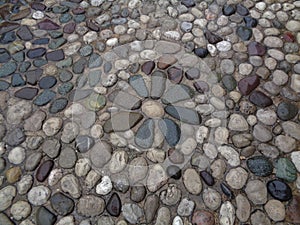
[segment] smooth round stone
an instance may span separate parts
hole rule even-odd
[[[55,97],[56,93],[54,91],[48,90],[46,90],[40,94],[33,102],[35,105],[39,106],[43,106],[47,104]]]
[[[214,45],[215,44],[219,43],[220,42],[224,40],[219,36],[209,31],[206,31],[205,34],[205,36],[209,43]]]
[[[272,180],[274,181],[269,181],[267,184],[267,189],[270,195],[274,198],[280,201],[289,201],[292,197],[292,191],[290,187],[284,182],[279,180]]]
[[[183,71],[180,69],[176,67],[172,67],[167,70],[168,75],[168,79],[173,83],[177,84],[180,83],[183,77]]]
[[[196,68],[192,68],[190,69],[187,71],[186,71],[185,75],[187,79],[192,80],[198,79],[200,76],[200,71]]]
[[[9,169],[8,169],[5,174],[7,182],[11,184],[12,184],[18,181],[20,178],[22,174],[22,172],[20,168],[21,167],[13,167]]]
[[[232,91],[236,88],[237,84],[237,83],[235,79],[232,75],[226,75],[222,77],[222,80],[223,84],[228,91]]]
[[[150,100],[145,102],[144,102],[142,106],[142,112],[147,116],[151,118],[161,118],[164,114],[164,110],[161,104],[155,101]]]
[[[243,95],[249,95],[260,83],[259,77],[255,75],[253,76],[248,76],[242,79],[238,82],[238,86],[240,91]]]
[[[178,166],[172,165],[168,167],[167,168],[167,172],[168,176],[176,180],[179,180],[181,177],[181,170]]]
[[[91,136],[84,135],[80,135],[82,136],[78,136],[75,141],[75,145],[79,152],[83,153],[86,152],[93,147],[95,143],[93,138],[89,137]]]
[[[256,91],[252,92],[252,93],[249,98],[250,102],[257,106],[262,107],[266,107],[272,105],[273,103],[272,99],[263,93],[264,92],[259,91]]]
[[[61,49],[57,50],[51,52],[47,52],[46,57],[47,60],[50,61],[60,61],[64,59],[65,58],[64,51]]]
[[[213,214],[208,211],[202,210],[198,210],[200,211],[195,211],[192,218],[192,223],[196,225],[214,225],[215,223],[215,219]]]
[[[239,36],[241,40],[246,41],[250,40],[250,39],[252,36],[252,30],[250,28],[242,26],[239,26],[236,31],[238,36]]]
[[[147,191],[145,187],[141,184],[140,185],[134,186],[131,188],[130,193],[130,199],[135,202],[138,203],[140,202],[145,198],[146,192]]]
[[[271,175],[273,171],[273,167],[271,163],[268,159],[267,157],[263,156],[255,156],[247,160],[247,165],[250,171],[256,175],[257,176],[261,176],[265,177]]]
[[[250,17],[251,16],[246,16],[245,18],[244,16],[244,21],[247,27],[251,28],[256,27],[258,23],[257,19]]]
[[[278,105],[277,110],[277,114],[280,119],[285,121],[293,119],[298,113],[298,107],[295,105],[288,102],[282,102]]]
[[[30,215],[31,211],[31,207],[29,203],[25,201],[19,201],[15,203],[11,206],[11,207],[10,211],[14,219],[19,220],[25,219],[26,218]]]
[[[44,162],[43,162],[37,170],[36,175],[36,179],[40,182],[41,182],[45,181],[48,176],[50,173],[54,165],[54,162],[52,160],[48,160]]]
[[[60,112],[63,110],[64,110],[68,103],[68,100],[65,98],[58,98],[60,99],[56,99],[51,103],[50,107],[49,112],[53,114]]]
[[[286,180],[288,182],[294,182],[297,178],[297,170],[294,164],[287,158],[280,158],[276,163],[276,177]]]
[[[120,198],[117,193],[113,193],[108,202],[106,206],[106,209],[108,213],[112,216],[117,217],[119,216],[121,212],[121,208],[122,206]]]
[[[57,83],[57,79],[53,76],[45,76],[47,77],[43,77],[39,82],[39,87],[42,89],[47,89],[51,88]]]
[[[277,221],[281,221],[285,219],[285,208],[284,204],[277,200],[273,200],[273,199],[269,201],[268,201],[266,205],[264,207],[267,213],[272,220]]]
[[[286,221],[290,222],[295,224],[300,223],[300,213],[299,209],[300,205],[300,196],[298,195],[294,195],[293,198],[287,207],[286,214]]]
[[[63,216],[65,216],[69,214],[73,211],[74,207],[74,201],[70,198],[63,194],[59,192],[53,195],[50,200],[52,208],[60,215]]]
[[[34,187],[29,191],[27,196],[29,201],[32,205],[37,206],[45,204],[50,196],[51,192],[50,189],[44,186],[38,186]]]
[[[143,72],[147,75],[150,75],[154,69],[155,67],[155,63],[152,61],[148,61],[144,63],[141,68],[142,72]]]
[[[28,50],[27,55],[28,58],[33,59],[41,57],[46,53],[46,49],[41,47],[39,48],[37,48]]]
[[[77,158],[76,152],[72,148],[68,147],[64,148],[63,148],[60,154],[58,161],[59,165],[63,168],[69,169],[73,167],[75,165]]]
[[[195,48],[194,52],[197,56],[201,58],[205,58],[209,53],[207,49],[202,47],[198,47],[200,48]]]
[[[230,5],[224,5],[222,11],[225,16],[229,16],[233,15],[236,11],[236,6],[232,4],[228,4]]]
[[[26,137],[22,129],[18,128],[15,129],[9,133],[7,134],[7,138],[6,143],[11,146],[13,147],[17,146],[25,141]]]
[[[43,206],[42,206],[37,210],[36,215],[36,221],[37,225],[54,225],[54,224],[57,219],[55,215],[46,208]]]

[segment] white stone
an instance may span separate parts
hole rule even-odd
[[[238,168],[234,168],[229,171],[226,176],[226,181],[231,188],[236,189],[242,189],[243,187],[246,183],[248,176],[248,174],[246,170],[241,167],[236,167]]]
[[[127,24],[129,28],[139,29],[140,28],[140,24],[134,20],[129,20]]]
[[[187,138],[182,144],[180,147],[180,151],[185,155],[189,155],[193,153],[195,150],[197,146],[197,143],[195,139],[193,138]]]
[[[111,191],[113,186],[112,185],[111,179],[107,176],[103,176],[100,183],[96,186],[96,193],[100,195],[106,195],[110,193]]]
[[[21,147],[16,147],[14,148],[9,152],[8,157],[9,162],[17,165],[18,164],[22,163],[24,160],[26,155],[25,153],[25,149]]]
[[[116,46],[118,43],[118,38],[111,38],[106,41],[106,45],[110,47]]]
[[[205,28],[208,22],[206,19],[196,19],[193,23],[201,28]]]
[[[92,137],[98,139],[96,138],[100,138],[104,135],[104,131],[102,125],[98,124],[94,124],[91,128],[90,130],[90,134]]]
[[[276,49],[269,49],[268,52],[269,55],[275,59],[280,61],[284,60],[284,53]]]
[[[247,63],[241,63],[239,66],[239,73],[242,75],[247,75],[251,74],[252,70],[253,70],[253,66],[251,64]]]
[[[244,117],[242,115],[236,114],[232,114],[230,117],[229,124],[228,122],[228,127],[230,130],[237,131],[247,131],[249,128],[248,124]]]
[[[150,60],[154,60],[158,58],[159,57],[157,53],[155,51],[151,50],[143,50],[140,54],[141,58],[143,59]]]
[[[128,29],[124,26],[122,25],[118,25],[114,27],[114,32],[117,34],[125,34],[127,30]]]
[[[99,24],[100,25],[107,21],[111,19],[109,14],[103,14],[99,16],[94,20]]]
[[[120,172],[124,170],[127,164],[128,160],[128,154],[124,151],[117,151],[115,152],[114,152],[111,158],[109,165],[109,169],[111,173],[116,173]]]
[[[208,132],[209,132],[208,128],[204,126],[200,126],[196,133],[196,139],[197,143],[202,144],[204,141],[208,136]]]
[[[141,15],[140,17],[140,21],[145,24],[146,24],[150,21],[150,17],[146,15]]]
[[[216,118],[211,118],[213,119],[209,119],[205,122],[205,126],[215,128],[213,127],[218,127],[220,126],[222,121],[220,119]]]
[[[34,13],[33,11],[32,18],[37,20],[42,19],[43,19],[45,15],[44,14],[42,11],[35,11]]]
[[[266,3],[264,2],[259,2],[255,4],[255,6],[258,10],[263,11],[266,9]]]
[[[146,183],[147,187],[150,192],[154,192],[156,191],[166,183],[168,179],[168,176],[164,168],[159,164],[155,164],[151,166],[150,166]]]
[[[11,205],[12,201],[16,195],[16,188],[14,186],[10,186],[10,185],[5,187],[1,189],[0,190],[0,211],[4,211],[5,210]]]
[[[211,56],[216,56],[217,54],[217,49],[214,45],[210,44],[207,44],[207,49],[209,52]]]
[[[24,175],[21,179],[17,184],[17,189],[19,194],[22,195],[26,194],[30,188],[31,188],[33,183],[33,179],[31,175]]]
[[[141,3],[141,1],[139,0],[130,0],[128,4],[128,6],[130,9],[134,9],[138,7]]]
[[[218,150],[220,153],[227,161],[231,166],[236,166],[240,165],[240,161],[239,154],[236,150],[229,146],[223,145],[225,146],[222,146],[218,147]]]
[[[63,122],[61,118],[57,117],[52,117],[45,121],[45,122],[43,126],[43,130],[46,135],[49,136],[53,136],[61,129],[62,123]]]
[[[105,2],[105,0],[91,0],[91,5],[94,6],[99,6]]]
[[[72,55],[78,52],[81,46],[81,42],[75,42],[69,45],[64,48],[64,53],[67,57],[68,56]],[[96,41],[97,37],[97,35],[95,39]],[[87,39],[86,40],[87,42]]]
[[[136,51],[138,52],[142,51],[144,47],[143,46],[143,42],[139,41],[136,40],[136,41],[131,42],[129,45],[132,51]]]
[[[215,130],[214,135],[214,139],[216,143],[221,144],[226,144],[228,143],[229,131],[226,127],[219,127]]]
[[[230,50],[232,46],[230,42],[228,41],[220,41],[222,42],[218,42],[216,45],[216,47],[219,51],[223,52],[228,51]]]
[[[73,216],[65,216],[67,217],[63,217],[55,224],[58,225],[75,225],[74,218]]]
[[[40,186],[33,187],[28,193],[27,198],[28,196],[28,200],[32,205],[36,206],[39,206],[45,204],[49,198],[51,193],[50,189],[44,186],[40,185]]]
[[[177,31],[166,31],[164,34],[165,37],[176,40],[178,40],[176,41],[180,40],[181,36],[179,32]]]
[[[78,160],[75,165],[75,174],[80,177],[86,176],[89,171],[90,171],[91,167],[91,163],[89,159],[87,158],[82,158]]]
[[[220,225],[233,225],[235,221],[235,209],[231,202],[227,201],[223,203],[220,210]]]
[[[96,40],[97,40],[98,36],[97,32],[93,31],[90,31],[86,33],[83,37],[83,41],[88,44]]]
[[[291,87],[294,91],[299,93],[300,91],[300,75],[298,74],[293,74],[291,77]]]
[[[286,23],[286,28],[291,31],[293,32],[297,32],[300,31],[300,22],[295,20],[291,20]]]
[[[130,63],[129,61],[125,59],[120,59],[122,60],[116,60],[115,63],[115,68],[118,70],[123,70],[127,69]]]
[[[300,151],[295,151],[291,153],[291,157],[292,161],[294,164],[298,171],[299,173],[300,171]]]
[[[272,199],[268,201],[264,207],[268,215],[272,220],[277,222],[279,221],[283,221],[285,218],[285,205],[281,202],[277,200],[273,199]]]
[[[182,221],[181,217],[177,216],[175,216],[173,220],[172,225],[184,225],[183,221]]]

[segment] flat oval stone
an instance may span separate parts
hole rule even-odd
[[[273,167],[271,163],[266,156],[255,156],[247,160],[247,164],[248,168],[251,172],[257,176],[260,176],[265,177],[271,175],[273,170]]]
[[[105,122],[103,128],[106,133],[109,133],[113,131],[116,132],[121,131],[125,131],[130,129],[140,122],[140,121],[143,117],[140,113],[134,112],[128,112],[122,111],[124,112],[120,112],[112,114],[111,118]]]
[[[196,125],[200,124],[202,121],[201,117],[195,110],[182,107],[178,106],[169,105],[165,107],[165,109],[166,113],[182,122]]]
[[[44,162],[39,166],[39,168],[37,170],[36,175],[36,179],[40,182],[41,182],[45,181],[48,176],[50,173],[54,165],[54,162],[52,160],[48,160]]]
[[[266,52],[266,47],[262,44],[258,42],[250,42],[248,46],[247,45],[248,53],[251,56],[263,56]]]
[[[177,84],[180,83],[183,78],[183,72],[180,68],[174,67],[172,67],[167,70],[168,75],[168,79],[173,83]]]
[[[137,109],[141,107],[141,101],[139,98],[128,93],[123,91],[120,91],[116,90],[109,94],[108,99],[114,104],[116,104],[126,109],[130,109],[133,110]]]
[[[200,174],[201,177],[208,186],[213,186],[215,182],[213,177],[209,172],[205,171],[201,171]]]
[[[240,91],[243,95],[249,95],[260,83],[259,77],[256,75],[252,76],[248,76],[242,79],[238,82],[238,87]]]
[[[165,119],[159,121],[158,126],[159,124],[159,128],[163,134],[165,138],[165,139],[170,146],[173,147],[179,142],[181,135],[181,131],[179,126],[173,121],[169,119],[165,118]]]
[[[150,118],[161,118],[164,114],[164,110],[162,106],[159,102],[150,100],[143,102],[142,107],[142,112],[147,116]]]
[[[245,16],[249,14],[249,10],[244,6],[241,4],[237,4],[236,12],[240,15],[243,16]]]
[[[0,48],[0,63],[4,63],[9,61],[11,58],[10,54],[9,53],[6,49],[2,48]]]
[[[117,217],[119,216],[121,212],[121,208],[122,206],[120,198],[117,193],[113,193],[108,202],[106,206],[107,212],[112,216]]]
[[[0,67],[0,77],[5,77],[9,75],[14,73],[15,72],[17,68],[17,64],[14,62],[10,62],[12,61],[8,62],[4,64]]]
[[[172,165],[171,165],[167,167],[167,171],[166,171],[168,176],[176,180],[179,180],[181,178],[182,174],[181,170],[178,166]]]
[[[42,47],[37,48],[28,50],[27,55],[28,58],[33,59],[41,57],[46,53],[46,49]]]
[[[257,106],[262,107],[266,107],[272,105],[273,103],[272,99],[264,94],[264,93],[259,91],[256,91],[252,92],[252,93],[249,98],[250,102]]]
[[[193,83],[193,85],[197,92],[202,93],[208,92],[209,90],[209,84],[208,86],[207,82],[203,81],[197,81]]]
[[[170,55],[164,55],[162,56],[158,59],[157,68],[158,66],[158,68],[163,70],[166,69],[177,62],[177,59],[174,57]]]
[[[278,105],[277,110],[277,114],[280,119],[285,121],[293,119],[298,113],[298,107],[295,105],[288,102],[282,102]]]
[[[181,84],[172,87],[166,91],[162,98],[162,102],[165,104],[172,104],[176,103],[180,101],[187,100],[193,98],[194,94],[194,93],[193,89],[186,85]]]
[[[144,63],[141,68],[142,72],[143,72],[147,75],[150,75],[154,69],[155,67],[155,63],[152,61],[148,61]]]
[[[60,61],[64,59],[65,58],[64,51],[61,49],[57,50],[51,52],[48,52],[46,55],[46,59],[49,61]]]
[[[151,76],[151,85],[150,94],[151,98],[155,99],[159,99],[163,94],[165,90],[166,82],[167,77],[166,74],[160,71],[155,71]]]
[[[250,17],[251,16],[246,16],[245,18],[244,16],[244,21],[247,27],[251,28],[256,27],[258,23],[257,19]]]
[[[148,91],[147,87],[143,78],[141,75],[134,75],[136,76],[131,76],[128,81],[131,86],[136,92],[139,96],[144,97],[148,97],[149,94]]]
[[[267,189],[269,194],[274,198],[280,201],[289,201],[292,197],[292,191],[290,187],[285,182],[277,180],[272,180],[274,181],[269,181],[267,184]]]
[[[37,210],[36,215],[36,221],[37,225],[54,225],[54,224],[56,220],[57,219],[55,215],[46,208],[43,206],[42,206]]]
[[[68,99],[64,98],[57,98],[59,99],[55,99],[51,104],[49,110],[50,113],[54,114],[60,112],[65,109],[68,103]]]
[[[181,0],[181,4],[182,4],[187,7],[189,8],[190,7],[194,7],[195,5],[195,1],[193,0]]]
[[[232,4],[228,4],[230,5],[224,5],[222,11],[225,16],[229,16],[233,15],[236,11],[236,6]]]
[[[239,26],[236,30],[237,35],[239,36],[241,40],[246,41],[250,40],[250,39],[252,36],[252,29],[248,28],[249,27]]]
[[[234,195],[230,188],[224,183],[221,183],[220,186],[222,191],[225,195],[231,199],[235,198],[234,197]]]
[[[186,78],[190,80],[194,80],[199,78],[200,77],[200,73],[199,69],[195,68],[190,68],[192,69],[187,70],[185,74]]]
[[[70,34],[74,32],[76,27],[76,23],[75,22],[71,22],[71,23],[65,25],[63,29],[64,33]]]
[[[42,89],[48,89],[52,87],[57,83],[57,79],[53,76],[45,76],[47,77],[43,77],[39,82],[39,87]]]
[[[297,170],[294,164],[287,158],[281,158],[277,160],[276,165],[276,177],[286,180],[288,182],[294,182],[297,178]]]
[[[10,85],[8,82],[1,80],[0,81],[0,91],[4,91],[8,89]]]
[[[44,30],[56,30],[60,28],[60,26],[52,21],[48,19],[46,19],[42,21],[37,24],[39,29]]]
[[[63,194],[59,192],[53,195],[50,200],[52,208],[56,211],[55,212],[62,216],[65,216],[69,214],[73,211],[74,207],[74,201],[70,198]]]
[[[40,94],[33,102],[35,105],[39,106],[43,106],[47,104],[55,97],[56,93],[54,91],[48,90],[46,90]]]
[[[140,126],[136,133],[135,138],[135,142],[139,147],[144,148],[149,148],[152,146],[154,139],[154,122],[152,119],[148,119]]]
[[[228,91],[231,91],[235,89],[237,85],[237,83],[235,79],[232,75],[226,75],[222,77],[222,80],[223,84]]]

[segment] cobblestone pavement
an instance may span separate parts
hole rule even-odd
[[[181,225],[289,225],[300,224],[300,61],[299,49],[300,37],[300,1],[282,0],[156,0],[44,0],[0,0],[0,225],[123,225],[130,224]]]

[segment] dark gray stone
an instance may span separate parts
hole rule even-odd
[[[146,149],[151,147],[153,143],[154,139],[154,122],[152,119],[148,119],[140,126],[136,133],[135,138],[135,143],[140,147]]]
[[[184,107],[169,105],[170,106],[166,106],[165,109],[166,113],[182,122],[197,125],[199,125],[202,121],[201,117],[195,110],[186,108]]]

